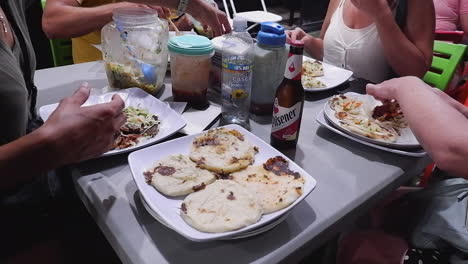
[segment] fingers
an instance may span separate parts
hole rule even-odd
[[[80,106],[89,98],[90,92],[89,83],[85,82],[80,85],[80,87],[75,92],[73,95],[64,99],[60,102],[60,105],[69,104]]]
[[[116,114],[117,115],[113,115],[116,116],[121,113],[125,106],[125,104],[121,97],[119,95],[115,94],[114,94],[112,98],[111,102],[108,103],[109,105]]]
[[[217,15],[216,13],[214,17],[213,15],[212,18],[211,25],[210,25],[213,30],[215,36],[221,36],[223,34],[223,30],[221,24]]]
[[[125,123],[127,119],[125,115],[122,112],[121,114],[114,118],[114,127],[115,131],[119,131],[120,129]]]
[[[230,33],[232,30],[231,26],[226,14],[220,11],[219,10],[220,15],[219,16],[219,20],[222,25],[224,28],[224,33]]]
[[[290,41],[302,40],[304,38],[305,34],[305,33],[302,29],[298,28],[294,29],[294,30],[290,32]]]
[[[292,40],[291,36],[292,38],[291,34],[292,36],[292,32],[291,30],[287,30],[285,33],[286,35],[286,39],[287,37],[286,42],[289,44],[291,44],[293,40]]]

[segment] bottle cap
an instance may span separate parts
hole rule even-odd
[[[301,40],[294,40],[290,42],[290,45],[293,46],[303,48],[304,46],[304,42]]]
[[[247,28],[247,20],[244,18],[239,16],[235,16],[233,20],[233,30],[236,32],[245,32]]]
[[[281,47],[279,46],[284,46],[286,42],[286,38],[285,29],[284,27],[277,23],[269,22],[265,22],[261,23],[261,29],[257,36],[258,43],[261,45],[274,46]]]

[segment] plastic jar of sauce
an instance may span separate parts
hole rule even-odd
[[[214,49],[210,40],[206,37],[194,35],[184,35],[171,38],[168,45],[171,59],[171,68],[172,90],[174,101],[180,101],[187,102],[192,106],[198,108],[204,107],[208,104],[206,95],[209,84],[209,75],[211,67],[211,58],[214,53]]]

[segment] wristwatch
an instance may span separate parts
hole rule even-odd
[[[186,10],[190,1],[191,0],[180,0],[178,5],[177,10],[179,13],[180,14],[185,13]]]

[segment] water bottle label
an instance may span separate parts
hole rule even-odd
[[[280,140],[284,140],[291,141],[296,140],[298,134],[299,126],[301,121],[300,118],[302,102],[298,102],[293,107],[287,108],[279,106],[277,97],[275,98],[273,111],[272,130],[272,136]]]
[[[284,75],[285,78],[293,80],[299,80],[301,79],[302,71],[302,55],[298,55],[290,53],[287,60],[286,67]]]

